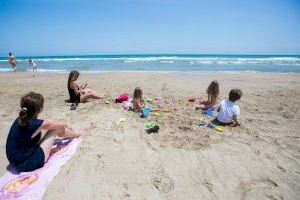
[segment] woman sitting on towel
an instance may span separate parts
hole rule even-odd
[[[70,102],[73,103],[85,102],[89,99],[91,98],[94,99],[100,99],[106,96],[104,95],[106,94],[101,94],[94,91],[89,88],[87,88],[87,84],[83,85],[79,87],[76,82],[77,81],[79,76],[79,72],[74,70],[70,72],[68,80],[68,90],[70,98]]]
[[[56,137],[79,137],[84,133],[75,131],[69,127],[65,122],[47,119],[43,120],[38,118],[39,114],[43,111],[44,103],[44,99],[42,95],[34,92],[29,92],[22,97],[20,103],[21,110],[17,119],[13,123],[9,132],[6,144],[6,151],[7,157],[11,166],[20,172],[28,172],[43,167],[45,163],[48,159],[54,142]]]

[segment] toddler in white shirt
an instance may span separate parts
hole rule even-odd
[[[222,123],[227,124],[231,124],[234,126],[240,125],[237,118],[240,114],[240,110],[239,106],[234,102],[238,101],[241,97],[242,95],[242,91],[239,89],[232,89],[229,94],[229,99],[225,100],[222,100],[218,109],[218,111],[217,120]]]

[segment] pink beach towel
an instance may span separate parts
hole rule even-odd
[[[15,172],[11,171],[6,172],[0,179],[0,200],[16,199],[21,200],[38,200],[42,198],[47,187],[51,182],[55,176],[59,173],[60,169],[72,156],[75,152],[81,140],[80,138],[73,139],[69,138],[67,139],[60,139],[56,140],[52,148],[51,155],[47,163],[41,168],[31,172],[24,172],[17,174]]]

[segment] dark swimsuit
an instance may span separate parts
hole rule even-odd
[[[70,102],[73,103],[80,103],[80,94],[77,95],[73,89],[68,86],[68,90],[70,98]],[[79,91],[79,87],[77,85],[77,87]]]
[[[10,130],[8,136],[6,144],[6,154],[9,161],[10,165],[20,172],[25,172],[32,171],[39,168],[43,167],[44,163],[45,156],[43,150],[38,143],[41,138],[41,133],[37,134],[34,138],[31,138],[34,132],[40,127],[43,122],[43,120],[38,119],[34,119],[30,120],[27,127],[21,127],[18,122],[18,117],[12,125]]]

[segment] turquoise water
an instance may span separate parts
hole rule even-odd
[[[17,69],[19,71],[31,71],[31,68],[28,63],[29,58],[33,59],[36,63],[40,72],[51,72],[66,73],[71,70],[77,70],[81,72],[91,73],[116,71],[125,72],[131,71],[166,72],[193,73],[222,72],[238,72],[242,71],[267,72],[300,73],[300,56],[276,55],[218,55],[172,54],[150,54],[148,55],[113,55],[69,56],[45,56],[17,57],[18,62]],[[0,72],[7,72],[11,71],[11,67],[8,62],[6,57],[0,57]]]

